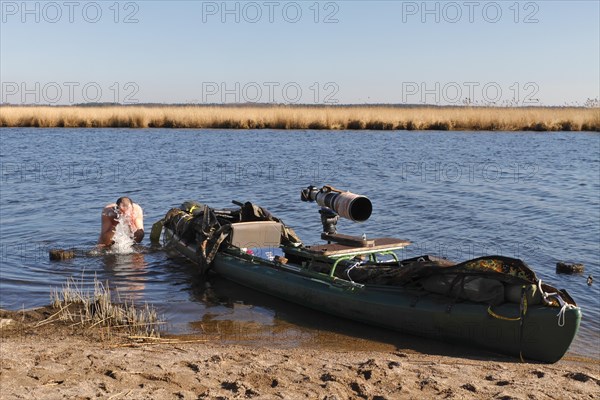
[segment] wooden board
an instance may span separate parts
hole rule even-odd
[[[357,254],[366,254],[375,253],[383,251],[391,251],[401,249],[412,243],[410,241],[393,238],[377,238],[375,239],[370,239],[374,241],[374,246],[364,247],[351,246],[339,243],[326,244],[313,246],[308,246],[302,249],[292,248],[285,248],[285,251],[292,254],[317,257],[329,257],[334,258],[342,256]]]
[[[361,237],[339,234],[334,234],[322,233],[320,238],[329,242],[333,242],[349,246],[364,247],[371,247],[375,245],[375,239],[362,239]]]

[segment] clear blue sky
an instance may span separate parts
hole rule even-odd
[[[355,103],[401,103],[462,104],[467,97],[475,104],[559,105],[584,103],[587,98],[600,98],[600,1],[330,1],[230,1],[85,1],[27,2],[2,0],[0,6],[0,79],[2,83],[2,103],[68,104],[91,101],[194,103],[246,102]]]

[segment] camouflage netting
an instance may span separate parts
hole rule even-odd
[[[162,221],[164,226],[170,229],[187,244],[197,244],[197,253],[202,273],[206,272],[210,266],[221,245],[231,232],[231,224],[240,222],[269,221],[281,222],[283,226],[281,241],[282,245],[298,245],[301,241],[292,229],[288,227],[279,219],[263,208],[247,202],[236,209],[214,209],[203,204],[187,200],[180,208],[172,208],[166,215]]]
[[[348,267],[335,270],[338,277],[365,284],[421,287],[428,292],[440,294],[456,299],[463,299],[495,305],[505,301],[518,302],[524,294],[521,290],[525,290],[530,304],[541,303],[540,293],[537,289],[539,279],[531,268],[520,259],[501,256],[486,256],[470,260],[457,264],[449,260],[427,255],[400,261],[374,264],[369,262],[353,265],[353,259],[344,264]],[[572,298],[565,292],[545,284],[541,284],[542,291],[549,293],[559,293],[568,304],[575,304]],[[331,265],[324,264],[316,266],[324,272],[330,271]],[[553,299],[547,299],[550,305],[558,307],[560,303]]]

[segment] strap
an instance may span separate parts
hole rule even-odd
[[[164,219],[161,219],[153,224],[152,227],[150,236],[150,240],[152,244],[158,244],[160,240],[160,236],[162,232],[164,221]]]
[[[502,316],[496,313],[492,309],[492,305],[488,306],[488,314],[493,317],[501,320],[514,322],[519,321],[519,355],[521,362],[525,362],[524,358],[522,354],[522,348],[524,328],[525,317],[527,310],[527,298],[526,287],[524,284],[521,289],[521,300],[519,308],[519,317],[508,317]]]
[[[521,362],[525,362],[524,358],[522,354],[522,347],[525,317],[527,310],[527,298],[526,287],[524,284],[521,289],[520,315],[520,324],[519,347],[519,354]]]
[[[448,304],[447,308],[446,309],[446,313],[451,313],[453,307],[456,303],[460,297],[464,290],[465,280],[466,276],[461,274],[458,274],[453,280],[450,285],[448,292],[448,297],[449,297],[457,283],[460,281],[460,287],[452,302]]]
[[[508,321],[518,321],[522,318],[520,316],[518,317],[507,317],[500,315],[496,313],[492,310],[492,306],[490,305],[487,310],[489,315],[497,319]]]
[[[489,305],[487,310],[489,315],[497,319],[508,321],[521,321],[523,320],[527,310],[527,302],[525,290],[525,285],[522,288],[522,293],[519,313],[519,317],[506,317],[498,314],[493,311],[491,305]]]

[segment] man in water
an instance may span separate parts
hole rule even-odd
[[[143,220],[143,212],[142,208],[128,197],[120,197],[116,203],[108,204],[102,211],[102,220],[101,231],[98,243],[104,246],[109,246],[114,243],[113,239],[117,225],[120,223],[127,223],[136,243],[140,243],[144,237]]]

